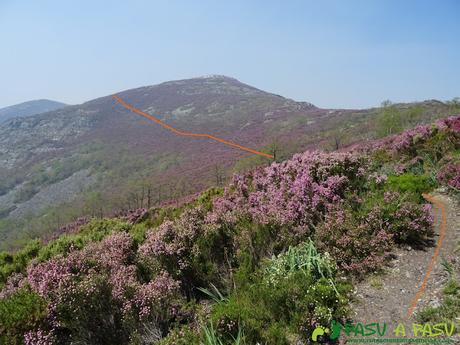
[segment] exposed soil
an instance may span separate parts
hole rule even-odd
[[[434,252],[436,244],[439,238],[439,233],[435,237],[433,246],[419,250],[408,248],[399,248],[394,252],[395,256],[384,273],[371,276],[355,286],[353,308],[355,322],[366,324],[377,322],[386,322],[390,331],[386,333],[390,338],[394,335],[392,331],[399,321],[409,327],[416,319],[416,312],[426,305],[439,306],[442,300],[442,289],[448,278],[447,274],[441,264],[441,258],[454,255],[454,251],[460,239],[460,204],[454,197],[450,196],[443,190],[439,190],[431,195],[444,204],[446,209],[447,223],[445,237],[438,257],[428,280],[425,291],[418,303],[413,316],[406,321],[408,311],[421,285]],[[437,214],[435,228],[439,232],[441,217],[441,211],[435,206],[432,211]],[[458,334],[454,339],[456,344],[460,344],[460,338]]]

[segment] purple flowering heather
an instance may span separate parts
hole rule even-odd
[[[152,259],[160,259],[165,265],[177,268],[178,272],[189,266],[189,258],[200,253],[195,241],[198,236],[202,235],[205,229],[204,224],[204,220],[205,212],[200,208],[194,208],[196,209],[186,210],[175,222],[167,220],[157,228],[150,230],[145,241],[140,247],[138,251],[141,258],[148,261]]]
[[[451,163],[449,164],[448,164],[438,173],[437,178],[441,183],[444,183],[458,190],[460,190],[460,163]]]
[[[13,274],[9,276],[6,283],[4,287],[0,292],[0,299],[9,297],[19,290],[27,285],[27,279],[23,274],[19,273],[13,273]]]
[[[321,219],[322,215],[333,205],[341,203],[343,199],[345,191],[349,189],[352,183],[364,176],[367,163],[364,157],[348,153],[326,153],[314,151],[295,155],[290,160],[280,163],[274,163],[268,167],[258,169],[247,174],[234,176],[231,186],[227,188],[223,197],[215,200],[214,205],[214,213],[209,219],[231,220],[236,219],[236,215],[245,215],[257,222],[264,224],[290,225],[298,229],[303,228],[304,233]]]
[[[51,345],[55,344],[56,340],[56,336],[51,332],[46,332],[40,329],[36,331],[31,331],[25,334],[24,337],[24,344],[27,345]]]
[[[163,271],[152,281],[139,287],[135,293],[133,301],[134,306],[138,309],[140,319],[144,319],[152,314],[155,308],[157,313],[162,313],[167,306],[167,301],[174,297],[179,291],[180,283],[172,278],[167,272]]]
[[[460,114],[446,118],[437,120],[434,125],[420,125],[414,128],[406,130],[402,133],[387,137],[383,139],[375,141],[370,144],[359,145],[353,149],[359,151],[371,149],[383,149],[395,153],[410,153],[414,148],[416,144],[422,143],[432,136],[436,131],[440,130],[445,132],[452,133],[454,136],[460,134]]]

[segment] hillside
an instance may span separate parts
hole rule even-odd
[[[84,103],[29,117],[12,119],[0,125],[0,247],[7,248],[21,243],[22,239],[53,232],[68,222],[82,216],[109,215],[120,210],[150,206],[177,200],[213,185],[222,185],[234,171],[245,171],[259,165],[266,165],[270,161],[220,144],[210,143],[208,139],[180,137],[116,104],[110,95]],[[295,101],[263,91],[225,76],[209,76],[169,82],[120,92],[116,94],[138,109],[155,116],[176,128],[193,132],[208,133],[260,151],[275,152],[278,160],[288,158],[294,153],[317,147],[332,149],[384,135],[378,131],[380,117],[394,121],[395,113],[399,116],[395,131],[420,123],[425,123],[453,112],[458,105],[432,101],[413,104],[400,104],[379,109],[359,110],[340,110],[320,109],[309,103]]]
[[[54,110],[68,106],[63,103],[45,99],[40,100],[36,100],[25,102],[18,104],[6,107],[0,109],[0,123],[13,118],[23,117],[30,116]]]
[[[295,154],[292,158],[235,175],[226,187],[210,189],[191,201],[180,206],[142,208],[111,218],[82,219],[68,226],[60,237],[48,242],[31,241],[17,253],[0,252],[0,341],[5,344],[48,345],[80,344],[97,345],[162,345],[313,344],[313,334],[322,334],[321,341],[332,342],[349,338],[376,338],[375,324],[364,330],[362,325],[371,322],[407,322],[407,320],[361,319],[368,314],[352,315],[350,308],[354,301],[353,286],[384,272],[402,250],[412,252],[411,257],[427,257],[438,235],[437,211],[441,211],[441,224],[446,215],[434,198],[426,195],[441,187],[450,203],[449,214],[458,206],[460,189],[460,114],[379,139],[357,144],[335,152],[311,151]],[[455,322],[460,315],[460,261],[458,255],[459,238],[450,233],[449,255],[435,265],[444,268],[444,287],[436,305],[416,305],[413,321],[422,324],[423,332],[405,337],[422,341],[428,337],[446,338],[457,332]],[[430,324],[448,322],[446,331],[433,336]],[[411,270],[415,284],[423,279],[423,270]],[[397,299],[397,290],[390,300],[400,304],[410,301],[407,297]],[[454,214],[446,231],[453,231],[458,224]],[[340,327],[350,321],[363,323],[351,328]],[[393,336],[384,332],[385,339]]]

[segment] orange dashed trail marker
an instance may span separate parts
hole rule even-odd
[[[416,294],[409,308],[407,313],[406,320],[410,318],[415,310],[419,301],[423,295],[425,291],[428,280],[438,257],[445,237],[446,228],[447,224],[447,220],[445,206],[443,202],[428,194],[422,194],[425,199],[436,206],[441,213],[441,221],[439,227],[439,238],[433,255],[429,264],[423,280],[421,285]],[[434,223],[437,221],[435,219]],[[436,218],[436,212],[435,215]]]
[[[209,134],[203,133],[194,133],[186,131],[179,130],[148,114],[132,106],[127,103],[117,95],[111,96],[120,104],[127,109],[154,122],[167,129],[179,136],[196,137],[204,137],[224,144],[241,150],[245,151],[268,158],[274,159],[274,156],[269,154],[254,150],[249,148],[232,142],[224,139],[219,138]]]

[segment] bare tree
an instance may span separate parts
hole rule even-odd
[[[215,182],[217,186],[222,186],[224,182],[225,175],[223,169],[217,164],[215,164],[214,168],[214,172]]]

